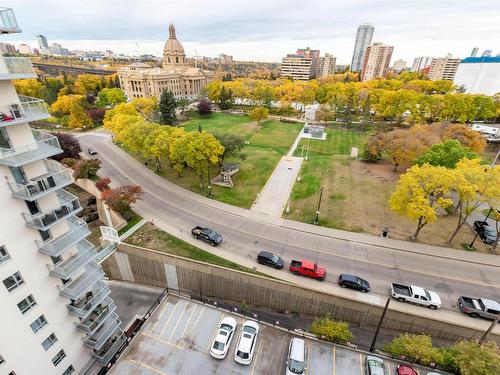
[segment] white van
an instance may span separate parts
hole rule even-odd
[[[297,338],[292,338],[289,345],[289,349],[287,357],[286,366],[286,375],[305,374],[306,366],[306,349],[305,340]]]

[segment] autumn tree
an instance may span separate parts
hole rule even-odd
[[[237,134],[227,133],[223,134],[216,134],[215,136],[220,143],[224,148],[224,152],[220,155],[219,160],[219,166],[223,167],[222,166],[226,158],[236,158],[240,160],[245,160],[246,156],[242,151],[245,145],[245,141],[243,137]]]
[[[267,108],[263,107],[256,107],[249,113],[250,117],[253,121],[257,121],[257,124],[260,125],[260,122],[268,117],[269,111]]]
[[[94,125],[98,125],[102,124],[104,119],[106,110],[103,108],[93,108],[85,110],[86,115],[90,118]]]
[[[85,129],[93,126],[93,122],[87,115],[85,111],[81,105],[78,102],[74,102],[71,104],[68,122],[68,126],[72,128],[81,128]]]
[[[422,166],[414,166],[407,170],[407,172],[401,176],[389,201],[390,208],[400,215],[417,222],[417,227],[411,239],[416,240],[419,233],[424,226],[437,220],[437,212],[449,208],[453,203],[450,197],[450,191],[455,179],[453,172],[444,167],[425,164]]]
[[[151,133],[145,137],[143,144],[143,152],[145,157],[154,159],[156,169],[159,173],[162,167],[161,160],[164,158],[168,158],[170,145],[173,139],[171,136],[174,128],[167,126],[160,126],[162,127],[157,127]]]
[[[174,96],[172,92],[168,90],[164,90],[161,95],[159,103],[159,120],[160,124],[167,125],[173,125],[177,122],[176,111],[176,106],[177,104]]]
[[[101,191],[101,192],[109,189],[109,184],[111,183],[111,179],[108,177],[103,177],[96,181],[96,186],[99,191]]]
[[[74,85],[76,91],[80,94],[84,94],[91,93],[95,94],[99,92],[105,85],[100,77],[96,75],[88,74],[82,74],[77,77]]]
[[[309,327],[309,331],[314,334],[319,338],[322,338],[328,341],[334,342],[340,340],[345,342],[350,341],[354,339],[353,335],[349,329],[349,324],[346,322],[338,321],[334,321],[329,314],[327,314],[320,317],[316,317]]]
[[[492,341],[482,344],[476,341],[460,341],[452,346],[450,349],[453,354],[453,359],[458,368],[459,368],[462,375],[483,375],[500,374],[500,349],[497,343]]]
[[[222,86],[219,93],[218,102],[217,102],[221,110],[226,110],[232,108],[233,102],[233,94],[231,90],[225,87],[225,85],[222,85]]]
[[[44,91],[44,86],[41,82],[36,79],[21,79],[13,81],[17,94],[21,95],[38,98],[42,98]]]
[[[211,104],[209,101],[205,99],[201,99],[198,104],[197,107],[198,112],[200,116],[207,116],[211,114],[212,112],[211,108]]]
[[[124,91],[119,88],[103,88],[98,94],[98,99],[96,105],[100,107],[105,107],[109,106],[113,107],[120,103],[126,102],[126,97]]]
[[[472,129],[465,125],[459,124],[452,124],[447,126],[446,126],[442,132],[441,138],[445,140],[448,139],[455,139],[459,141],[462,146],[467,147],[473,152],[477,153],[481,153],[484,149],[486,145],[486,141],[481,135],[480,133]]]
[[[455,168],[457,163],[464,158],[470,159],[474,159],[478,157],[475,153],[471,152],[469,148],[461,146],[460,142],[456,140],[446,140],[444,142],[432,145],[426,152],[414,160],[414,164],[422,165],[426,163],[435,166],[443,166],[450,169]]]
[[[80,159],[74,167],[74,172],[73,176],[75,180],[78,179],[94,179],[97,177],[97,173],[100,168],[101,164],[101,160],[97,159]]]
[[[188,132],[183,138],[187,138],[186,145],[187,148],[184,161],[200,178],[200,186],[203,186],[203,174],[210,166],[210,164],[216,164],[224,151],[224,147],[220,143],[212,134],[202,131],[204,132]]]
[[[113,210],[119,213],[127,220],[131,217],[131,206],[139,199],[143,192],[141,187],[138,185],[124,185],[117,188],[104,190],[101,194],[101,199],[103,199],[108,206]]]
[[[316,112],[316,119],[320,121],[324,122],[325,126],[329,125],[328,124],[328,121],[332,121],[335,120],[335,112],[333,112],[330,106],[326,104],[322,104]]]
[[[50,157],[55,160],[60,161],[67,158],[76,159],[80,159],[80,152],[82,151],[81,146],[78,140],[72,134],[66,133],[57,132],[52,134],[57,137],[60,147],[63,152],[59,154]]]
[[[81,107],[83,111],[84,105],[84,101],[85,99],[83,95],[63,95],[58,97],[58,98],[50,107],[50,111],[53,115],[58,116],[69,115],[72,108],[75,104]]]
[[[403,356],[413,358],[418,362],[427,365],[431,363],[441,363],[443,360],[442,352],[437,348],[433,346],[431,336],[428,335],[403,333],[395,338],[391,342],[384,345],[384,350],[387,352],[397,356]]]

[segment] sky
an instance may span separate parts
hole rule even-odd
[[[337,64],[350,64],[353,52],[356,30],[361,23],[368,22],[375,26],[374,41],[394,46],[392,61],[403,58],[410,66],[415,56],[444,56],[449,53],[456,57],[466,57],[474,47],[493,50],[494,54],[500,53],[500,0],[245,0],[42,0],[4,0],[2,6],[13,8],[23,33],[2,36],[2,41],[16,45],[23,42],[37,48],[34,37],[39,34],[45,35],[50,43],[57,42],[70,49],[97,50],[137,55],[144,54],[162,55],[163,46],[168,37],[168,26],[171,21],[176,26],[177,38],[181,41],[188,56],[216,56],[221,53],[233,55],[235,60],[280,62],[283,56],[306,46],[337,56]]]

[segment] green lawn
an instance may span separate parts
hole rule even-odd
[[[311,140],[310,143],[309,155],[351,155],[351,147],[358,147],[360,155],[362,151],[362,148],[367,141],[370,133],[338,129],[327,129],[327,137],[325,141],[315,140]],[[306,152],[308,141],[308,139],[302,139],[294,154],[296,156],[300,156],[302,145],[304,145],[304,157]]]
[[[245,115],[229,115],[221,113],[212,113],[211,115],[205,116],[193,115],[192,119],[179,125],[188,131],[198,131],[199,125],[204,130],[213,134],[230,133],[240,134],[246,138],[250,137],[254,133],[259,130],[254,126],[252,126],[250,118]]]
[[[135,225],[143,219],[142,216],[139,215],[133,211],[132,210],[132,215],[130,219],[127,222],[126,226],[119,230],[118,234],[121,235],[126,232]]]

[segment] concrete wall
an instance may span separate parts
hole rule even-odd
[[[135,246],[122,244],[112,256],[105,260],[102,265],[108,276],[113,279],[130,281],[141,284],[174,288],[190,294],[241,302],[243,300],[252,305],[269,307],[281,311],[287,311],[318,315],[329,313],[337,320],[344,320],[360,327],[377,325],[380,319],[383,307],[305,288],[288,283],[215,266]],[[433,319],[427,316],[418,316],[389,309],[383,324],[384,328],[416,333],[427,333],[433,336],[452,340],[480,338],[484,332],[479,329],[463,327],[452,322]],[[500,342],[500,337],[495,330],[490,338]]]

